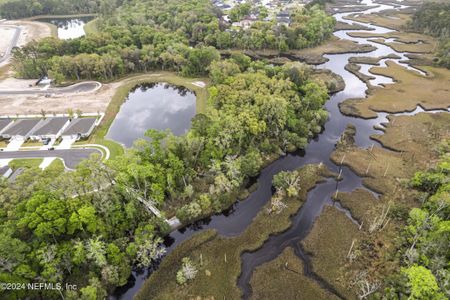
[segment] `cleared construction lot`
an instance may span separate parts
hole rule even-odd
[[[104,112],[120,83],[115,83],[103,85],[98,89],[97,83],[87,82],[76,85],[72,87],[60,88],[46,88],[42,87],[38,88],[34,87],[36,80],[22,80],[13,78],[9,78],[0,82],[0,116],[9,116],[35,114],[39,114],[44,110],[47,114],[60,113],[67,113],[68,110],[80,110],[84,113],[91,113]]]

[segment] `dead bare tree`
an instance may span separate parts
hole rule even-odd
[[[391,205],[390,203],[386,205],[383,205],[382,209],[379,215],[375,217],[369,226],[369,233],[372,233],[376,231],[380,231],[384,229],[387,225],[389,223],[390,219],[388,216],[390,209]]]

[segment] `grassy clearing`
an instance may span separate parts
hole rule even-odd
[[[389,54],[389,55],[381,57],[366,57],[362,56],[356,57],[350,57],[349,60],[350,63],[361,64],[379,65],[379,61],[383,59],[389,58],[394,59],[399,59],[400,57],[394,54]]]
[[[344,296],[349,299],[355,299],[355,287],[349,287],[348,274],[350,267],[346,258],[349,250],[354,239],[360,240],[364,237],[356,225],[340,211],[333,207],[326,206],[321,214],[316,221],[311,231],[307,237],[302,243],[305,250],[312,254],[312,262],[314,271],[331,284]]]
[[[119,144],[111,140],[105,139],[105,137],[115,117],[119,111],[122,104],[128,95],[129,91],[138,84],[157,82],[165,82],[176,85],[183,86],[195,92],[197,98],[196,103],[196,109],[197,113],[205,112],[208,94],[207,89],[193,84],[198,81],[201,81],[208,85],[210,81],[206,78],[186,78],[178,76],[174,73],[170,72],[159,72],[142,75],[136,75],[123,79],[119,82],[120,86],[118,87],[107,108],[103,120],[88,140],[76,143],[80,145],[90,143],[100,144],[108,147],[111,153],[111,158],[119,155],[124,152],[124,148]]]
[[[87,35],[91,34],[96,33],[99,31],[98,26],[98,22],[100,21],[96,18],[97,19],[94,19],[85,24],[83,28],[86,34]]]
[[[354,14],[344,18],[349,20],[372,24],[379,26],[385,27],[396,30],[399,30],[405,27],[406,23],[411,19],[411,15],[407,14],[396,13],[391,11],[385,13],[375,14],[360,14],[356,16]]]
[[[399,52],[421,53],[430,53],[434,52],[436,48],[436,44],[420,43],[414,44],[386,42],[385,40],[381,39],[372,39],[372,41],[381,44],[385,45]]]
[[[65,168],[63,163],[61,159],[56,159],[44,170],[49,170],[51,172],[53,171],[64,172]]]
[[[251,284],[253,292],[251,299],[269,299],[278,300],[282,294],[283,299],[302,299],[306,300],[313,299],[338,299],[336,296],[324,290],[314,281],[303,275],[304,267],[303,263],[294,253],[293,248],[289,247],[283,251],[281,255],[274,260],[257,267],[251,280]],[[286,268],[287,263],[288,269]]]
[[[366,190],[362,189],[357,189],[349,193],[345,192],[339,192],[334,199],[340,202],[342,206],[350,211],[353,218],[363,225],[363,227],[366,231],[368,229],[368,225],[374,218],[378,210],[378,206],[384,202],[376,199],[373,194]]]
[[[353,37],[366,38],[379,38],[388,39],[393,38],[397,41],[401,43],[410,44],[416,44],[421,42],[425,44],[429,44],[436,45],[436,39],[430,36],[422,34],[410,32],[396,31],[394,32],[381,33],[367,32],[350,32],[349,35]]]
[[[38,168],[41,163],[42,163],[43,159],[13,159],[9,164],[9,165],[13,170],[17,170],[19,168]]]
[[[270,235],[286,230],[291,225],[290,216],[297,212],[306,198],[307,191],[312,188],[321,180],[323,175],[330,176],[329,172],[323,166],[309,165],[301,169],[302,176],[300,193],[296,199],[292,198],[285,200],[288,207],[279,214],[268,215],[268,209],[270,203],[265,206],[254,219],[252,223],[241,235],[230,238],[220,236],[211,231],[203,232],[184,242],[165,258],[159,268],[145,283],[134,299],[182,299],[198,297],[212,299],[237,299],[241,297],[241,292],[235,284],[240,273],[241,264],[240,255],[245,251],[253,251],[259,248]],[[176,282],[176,273],[181,265],[182,257],[190,257],[197,266],[199,271],[197,277],[184,286],[178,286]]]
[[[390,122],[386,124],[385,134],[372,136],[372,138],[382,143],[385,147],[399,151],[404,152],[404,159],[415,164],[421,168],[430,168],[434,161],[438,159],[437,146],[441,140],[450,138],[449,123],[450,125],[450,114],[442,112],[433,114],[427,113],[419,113],[413,117],[409,116],[389,116]]]
[[[438,68],[427,66],[422,67],[429,75],[425,77],[415,72],[407,70],[394,62],[387,61],[387,68],[375,67],[371,68],[369,72],[393,78],[397,83],[391,84],[382,89],[372,89],[367,99],[349,99],[340,104],[340,109],[344,114],[356,116],[364,118],[374,118],[377,116],[376,111],[383,111],[391,113],[397,113],[407,111],[412,111],[419,105],[427,109],[446,109],[450,103],[450,70],[442,68]]]

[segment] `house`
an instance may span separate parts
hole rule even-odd
[[[62,137],[79,138],[88,138],[96,126],[97,118],[75,118],[77,119],[73,119],[63,132],[61,135]]]
[[[257,21],[257,18],[255,17],[247,17],[242,20],[238,22],[234,22],[233,21],[232,26],[240,27],[244,29],[246,29],[250,28],[252,24],[256,21]]]
[[[41,120],[39,119],[17,119],[0,134],[1,137],[5,139],[9,139],[13,138],[19,140],[26,140],[34,129],[39,127],[40,125]]]
[[[60,136],[70,123],[69,117],[51,117],[53,118],[48,118],[43,121],[40,126],[33,131],[30,135],[30,138],[34,140],[42,140],[47,138],[54,139],[58,138]]]
[[[5,167],[0,167],[0,178],[2,177],[6,178],[10,177],[13,172],[11,168],[8,166],[3,166]]]

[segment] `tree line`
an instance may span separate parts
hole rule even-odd
[[[448,153],[448,141],[444,141],[443,153],[437,166],[427,171],[421,171],[416,173],[410,182],[410,186],[418,191],[421,202],[421,206],[410,211],[407,223],[403,229],[399,239],[399,252],[401,259],[401,269],[387,280],[386,298],[391,299],[450,299],[450,268],[449,264],[450,258],[450,159]]]
[[[441,2],[426,2],[416,11],[409,25],[412,29],[423,33],[431,35],[440,39],[439,46],[436,55],[436,63],[447,68],[450,68],[450,3]]]
[[[57,15],[76,14],[95,13],[99,11],[101,7],[101,0],[79,0],[75,1],[65,0],[4,0],[0,2],[0,17],[8,19],[14,19],[25,18],[40,15]]]
[[[231,30],[229,25],[221,19],[221,11],[217,9],[207,0],[196,1],[190,0],[180,3],[174,0],[165,1],[159,0],[128,1],[116,9],[102,10],[98,25],[100,29],[98,33],[71,40],[59,40],[55,38],[48,38],[37,42],[33,42],[22,48],[15,48],[13,52],[14,67],[19,77],[34,78],[47,74],[59,81],[67,79],[72,80],[93,79],[110,80],[128,73],[156,70],[172,70],[187,76],[204,76],[206,67],[218,54],[217,49],[227,49],[231,48],[260,50],[269,49],[284,51],[314,46],[330,37],[334,26],[334,19],[316,6],[306,9],[294,11],[291,16],[292,23],[288,26],[280,25],[267,21],[259,21],[247,30]]]

